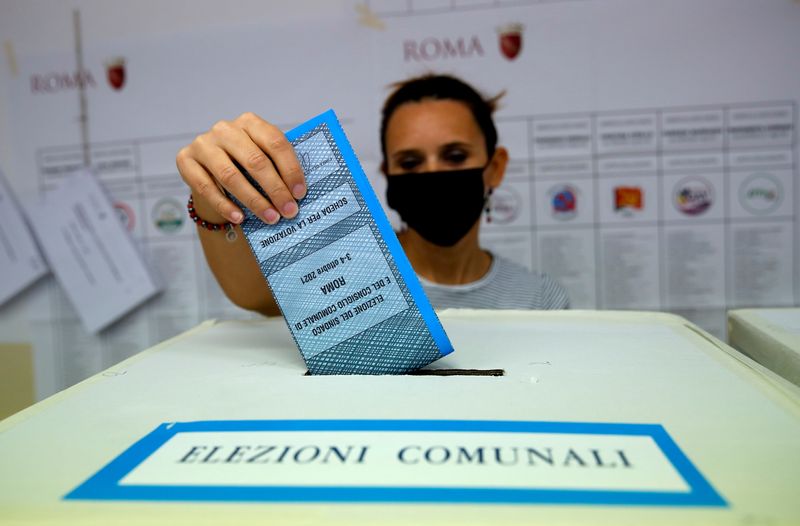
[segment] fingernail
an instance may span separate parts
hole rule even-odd
[[[292,192],[293,195],[296,199],[300,199],[305,196],[306,192],[306,186],[303,184],[297,184],[293,187]]]
[[[231,214],[231,219],[233,223],[239,224],[243,219],[243,215],[240,211],[236,211]]]
[[[298,208],[295,202],[291,201],[282,206],[283,214],[286,217],[292,217],[297,214]]]
[[[269,208],[264,212],[263,216],[268,224],[272,224],[276,223],[280,218],[280,216],[275,209]]]

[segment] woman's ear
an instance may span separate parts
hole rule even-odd
[[[484,172],[484,180],[486,188],[495,188],[499,186],[504,178],[505,172],[509,157],[508,151],[503,147],[498,146],[489,162],[485,171]]]

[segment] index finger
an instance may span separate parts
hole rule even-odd
[[[304,173],[293,147],[282,131],[273,125],[253,114],[244,114],[241,118],[243,128],[253,141],[257,145],[270,157],[280,176],[295,199],[300,199],[305,196],[307,189]]]

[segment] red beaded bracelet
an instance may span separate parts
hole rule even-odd
[[[222,223],[212,223],[204,220],[198,216],[194,207],[193,198],[190,194],[187,205],[188,216],[198,225],[208,230],[213,231],[226,230],[230,231],[234,227],[233,223],[228,222]]]

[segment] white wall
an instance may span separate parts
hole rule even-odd
[[[318,0],[282,1],[236,0],[227,1],[203,0],[139,0],[135,1],[117,0],[0,0],[0,42],[4,47],[0,70],[0,168],[7,173],[14,164],[11,130],[8,82],[14,75],[11,61],[18,63],[19,57],[71,52],[74,48],[73,11],[80,10],[84,46],[108,40],[143,40],[167,37],[186,32],[225,32],[237,27],[250,26],[282,20],[290,23],[311,13],[324,17],[326,11],[340,11],[342,2]],[[28,321],[30,294],[22,293],[9,303],[0,307],[0,340],[12,342],[28,342],[31,338]],[[10,45],[12,57],[5,51]]]
[[[39,174],[33,160],[37,148],[75,146],[75,93],[36,98],[27,92],[27,74],[54,64],[69,71],[73,47],[72,9],[81,9],[84,49],[102,77],[102,56],[118,48],[131,58],[131,87],[114,94],[102,79],[90,102],[93,141],[134,141],[152,134],[189,136],[243,110],[263,111],[286,126],[332,106],[337,110],[368,174],[377,174],[376,117],[388,83],[429,70],[456,73],[490,93],[509,91],[497,116],[501,138],[511,150],[512,162],[501,193],[507,221],[483,226],[482,243],[530,268],[554,267],[571,292],[576,307],[675,310],[721,336],[727,307],[796,305],[800,299],[800,218],[797,212],[797,111],[800,89],[797,53],[800,48],[800,2],[789,0],[446,0],[367,0],[378,22],[365,25],[360,0],[263,2],[75,0],[71,2],[0,0],[0,41],[11,43],[21,73],[16,78],[5,55],[0,62],[0,168],[8,172],[22,165],[26,173],[8,173],[15,190],[35,188]],[[768,215],[748,214],[737,197],[752,168],[729,171],[729,152],[721,146],[708,154],[726,166],[710,176],[718,190],[716,216],[697,219],[677,213],[669,195],[683,174],[664,174],[667,159],[659,147],[632,152],[655,161],[647,174],[600,174],[598,150],[579,158],[591,173],[541,175],[539,154],[532,138],[541,122],[597,122],[610,115],[637,115],[654,122],[675,111],[730,113],[733,108],[792,108],[793,139],[747,143],[743,149],[772,149],[792,166],[768,167],[783,184],[784,202]],[[174,283],[162,303],[152,303],[122,326],[99,337],[84,334],[77,323],[50,327],[37,309],[58,304],[52,279],[46,279],[0,308],[0,342],[35,342],[38,392],[43,397],[197,319],[184,315],[181,322],[163,321],[159,315],[211,297],[201,259],[188,236],[179,247],[162,238],[146,252],[156,266],[176,279],[192,274],[182,289]],[[551,211],[547,195],[561,181],[581,189],[583,219],[567,223]],[[637,184],[647,193],[645,214],[623,218],[607,199],[610,188]],[[524,24],[522,52],[512,60],[499,52],[498,29],[512,22]],[[157,163],[165,181],[177,181],[172,157],[180,142],[164,143]],[[186,188],[178,187],[170,197],[185,200]],[[383,191],[381,177],[372,177],[379,195]],[[750,290],[761,295],[748,304]],[[196,310],[197,317],[216,311]]]

